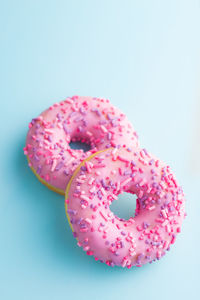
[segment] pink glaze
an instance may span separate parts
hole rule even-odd
[[[124,148],[116,149],[108,149],[101,153],[97,153],[89,160],[90,166],[90,171],[83,165],[72,178],[70,183],[66,191],[66,211],[72,227],[74,236],[78,239],[78,243],[88,255],[93,255],[95,259],[105,263],[110,266],[116,265],[129,268],[132,266],[138,266],[160,259],[175,241],[177,235],[180,231],[181,225],[185,215],[185,200],[184,195],[173,174],[168,166],[143,149],[136,148],[132,151]],[[109,207],[113,200],[117,199],[117,195],[124,192],[129,192],[137,195],[137,203],[135,215],[128,220],[120,219],[112,213]]]
[[[129,147],[133,147],[138,145],[137,135],[127,117],[117,108],[110,104],[109,100],[87,97],[74,96],[59,103],[55,104],[31,121],[24,150],[25,155],[29,158],[30,165],[45,182],[53,187],[62,190],[64,192],[70,178],[76,168],[80,163],[94,152],[111,147],[121,146],[125,145]],[[72,150],[69,145],[70,141],[82,141],[90,144],[92,150],[85,152],[82,150]]]

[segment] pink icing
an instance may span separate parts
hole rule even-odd
[[[117,108],[110,104],[109,100],[87,97],[74,96],[59,103],[55,104],[46,110],[38,117],[32,120],[29,126],[29,130],[27,135],[26,146],[23,151],[28,157],[30,164],[39,176],[46,182],[56,188],[60,189],[64,192],[68,182],[79,163],[96,151],[107,148],[126,145],[127,146],[133,147],[138,145],[137,135],[127,117]],[[86,152],[82,150],[72,150],[69,145],[70,141],[81,141],[91,144],[91,150]]]
[[[133,150],[122,148],[108,149],[101,153],[97,153],[94,157],[89,160],[90,168],[86,168],[86,163],[82,166],[78,172],[72,179],[69,191],[66,189],[66,211],[72,227],[74,236],[78,239],[78,243],[88,255],[93,255],[95,259],[105,263],[110,266],[116,265],[129,268],[132,266],[141,266],[149,262],[160,259],[175,241],[176,235],[180,232],[182,222],[185,216],[185,200],[184,195],[173,174],[168,166],[143,149],[136,148]],[[112,213],[109,207],[112,202],[121,192],[128,192],[136,194],[137,198],[136,215],[128,220],[120,219]]]

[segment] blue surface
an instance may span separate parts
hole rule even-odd
[[[199,193],[200,171],[200,162],[198,156],[200,152],[199,58],[200,48],[199,32],[200,28],[200,1],[58,1],[1,1],[0,19],[1,41],[0,53],[1,61],[0,79],[1,119],[1,161],[0,234],[0,298],[4,300],[11,299],[47,300],[60,299],[141,299],[198,299],[200,290],[199,285],[199,266],[200,228],[198,223],[200,208]],[[188,216],[184,223],[181,234],[170,252],[161,261],[139,268],[125,269],[108,267],[95,261],[76,246],[65,216],[63,198],[45,188],[35,177],[29,169],[22,151],[25,141],[28,122],[51,104],[73,94],[107,97],[125,112],[134,125],[139,134],[141,145],[171,165],[184,189],[188,200],[187,205]]]

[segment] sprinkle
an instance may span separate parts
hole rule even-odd
[[[54,171],[56,167],[56,163],[57,163],[55,159],[54,158],[53,163],[51,168],[51,172],[53,172]]]
[[[126,185],[131,181],[132,181],[132,177],[131,179],[130,177],[126,179],[120,183],[122,187]]]
[[[92,173],[91,172],[93,165],[91,162],[86,161],[85,164],[86,169],[88,173]]]
[[[91,224],[93,222],[88,218],[86,218],[85,221],[86,223]]]
[[[63,172],[67,177],[69,175],[69,171],[65,170]]]
[[[55,171],[59,171],[64,165],[64,163],[62,161],[58,163],[55,169]]]
[[[53,134],[53,130],[49,129],[44,129],[45,133],[49,134]]]
[[[107,139],[110,140],[111,140],[112,136],[112,134],[113,133],[109,132],[107,134]]]
[[[155,205],[152,206],[147,209],[150,210],[150,211],[155,209],[156,208]]]
[[[123,162],[129,163],[129,160],[123,157],[118,155],[118,159]]]
[[[40,174],[41,172],[42,167],[39,165],[37,169],[37,173]]]
[[[108,131],[104,125],[100,125],[100,128],[103,133],[107,133]]]
[[[100,214],[107,223],[108,220],[102,211],[99,212]]]
[[[94,254],[94,252],[92,251],[87,251],[86,254],[89,255],[89,256]]]
[[[84,195],[80,195],[80,198],[83,200],[90,201],[89,197],[88,197]]]
[[[90,178],[89,179],[88,184],[91,185],[94,183],[95,179],[96,178],[92,177]]]
[[[90,136],[90,138],[93,134],[89,131],[86,131],[86,135]]]
[[[65,101],[64,99],[64,102],[69,104],[73,104],[73,100],[69,98],[68,97]]]

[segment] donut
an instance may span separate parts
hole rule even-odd
[[[54,191],[64,195],[67,184],[77,166],[85,159],[97,151],[111,147],[117,147],[126,145],[131,147],[138,146],[138,141],[137,134],[125,115],[121,111],[115,107],[106,99],[87,97],[73,96],[53,105],[39,115],[30,122],[24,152],[28,159],[29,165],[34,173],[41,182]],[[74,142],[79,141],[90,144],[90,150],[85,153],[82,149],[76,150],[70,148],[70,141]]]
[[[181,231],[182,222],[185,216],[185,197],[183,192],[169,166],[145,150],[138,147],[133,149],[119,147],[121,148],[110,148],[95,153],[81,163],[74,173],[69,182],[66,190],[65,201],[65,206],[66,214],[74,235],[78,243],[88,255],[94,256],[95,260],[99,260],[104,263],[110,266],[120,266],[129,268],[133,266],[140,267],[145,264],[158,260],[169,250],[171,245],[175,242],[177,234]],[[127,220],[117,217],[110,209],[110,205],[123,192],[133,193],[137,196],[135,215]]]

